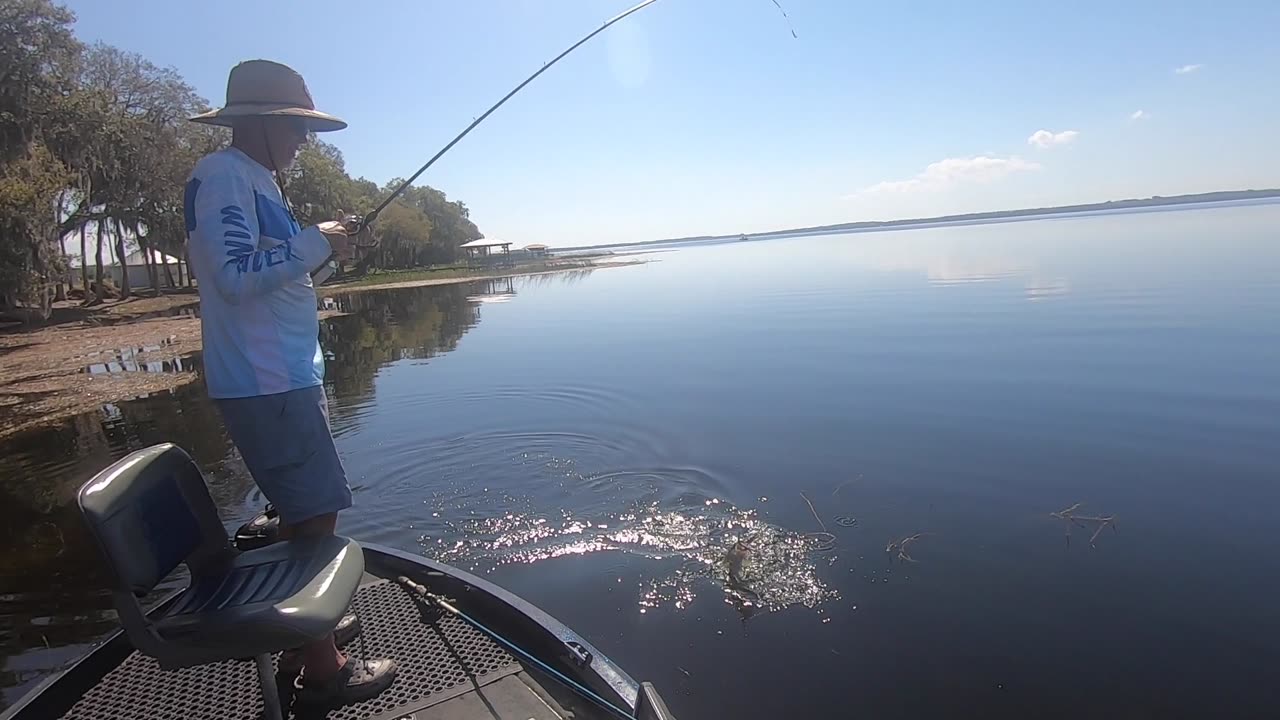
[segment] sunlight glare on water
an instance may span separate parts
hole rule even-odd
[[[742,510],[712,498],[685,511],[662,510],[656,502],[628,511],[585,520],[564,512],[556,519],[514,513],[460,522],[452,528],[465,539],[420,538],[427,554],[446,563],[487,570],[509,563],[533,563],[557,557],[615,550],[654,560],[678,560],[678,565],[670,574],[650,581],[637,602],[641,610],[669,606],[684,610],[699,594],[712,588],[723,593],[726,601],[742,609],[780,610],[796,604],[811,608],[838,595],[820,579],[818,568],[824,554],[835,550],[828,538],[819,534],[790,531],[763,521],[755,511]],[[748,548],[736,564],[730,556],[739,541]]]

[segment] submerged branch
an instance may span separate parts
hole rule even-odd
[[[1051,512],[1050,516],[1063,520],[1068,544],[1070,541],[1072,525],[1082,528],[1087,528],[1086,523],[1095,523],[1096,527],[1089,541],[1091,547],[1096,547],[1096,542],[1103,529],[1110,525],[1115,530],[1115,515],[1097,516],[1075,514],[1083,504],[1078,502],[1060,511]]]
[[[813,504],[804,492],[800,492],[801,496],[808,506],[815,519],[818,523],[824,533],[830,534],[827,528],[817,512]]]

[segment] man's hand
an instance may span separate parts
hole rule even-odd
[[[335,218],[337,222],[341,223],[346,230],[350,240],[356,247],[374,245],[371,229],[363,223],[363,217],[353,214],[347,214],[339,210]]]
[[[317,227],[329,242],[335,258],[340,261],[350,261],[353,256],[353,249],[347,229],[342,222],[334,221],[327,221],[318,224]]]

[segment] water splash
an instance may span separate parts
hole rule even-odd
[[[664,607],[684,610],[705,590],[717,589],[725,601],[746,615],[759,611],[774,611],[797,605],[812,608],[838,595],[817,574],[819,555],[831,548],[822,537],[781,528],[762,519],[755,510],[740,509],[717,499],[706,499],[679,509],[665,508],[658,502],[639,503],[634,510],[588,519],[562,510],[558,519],[512,511],[496,516],[447,523],[455,540],[420,538],[427,553],[444,562],[488,569],[512,563],[533,563],[562,556],[614,551],[655,560],[679,562],[673,573],[643,583],[638,603],[641,612]],[[735,559],[732,552],[739,542],[746,548]]]

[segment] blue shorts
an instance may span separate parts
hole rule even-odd
[[[285,524],[295,524],[322,515],[338,512],[351,506],[352,498],[344,470],[335,448],[328,421],[327,401],[322,385],[276,394],[242,398],[215,400],[229,435],[243,458],[254,480],[265,496],[276,508]]]

